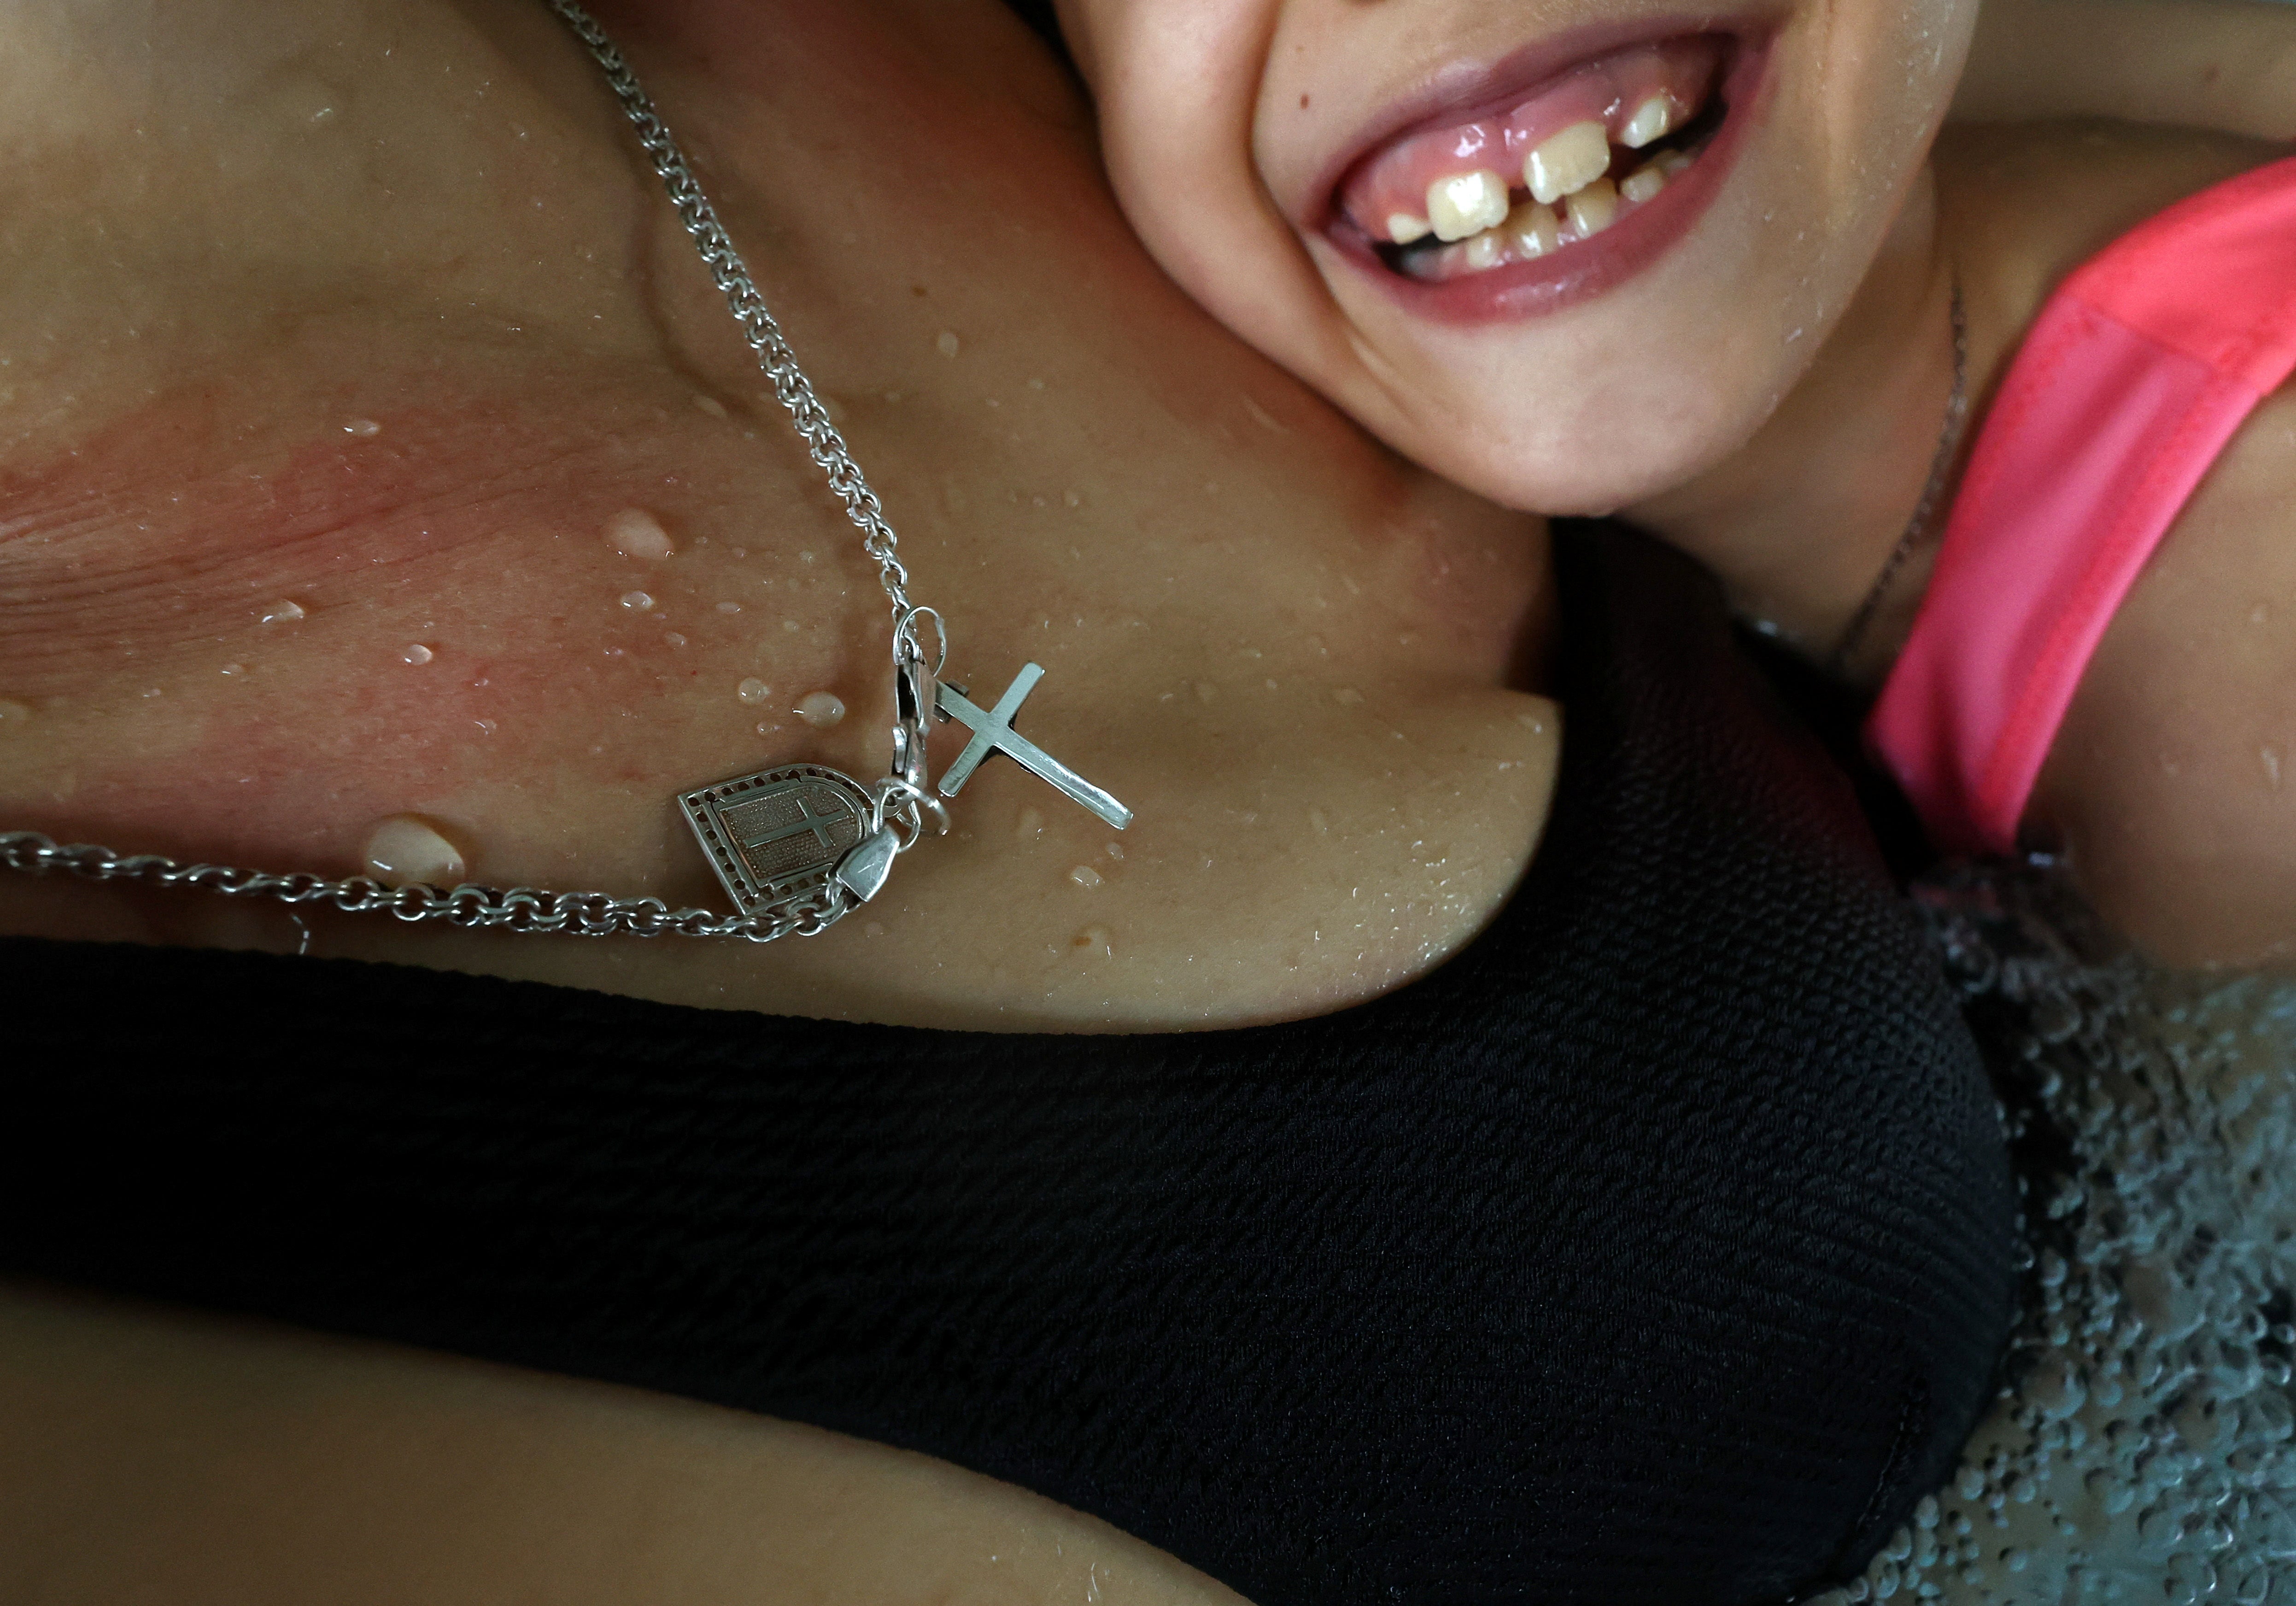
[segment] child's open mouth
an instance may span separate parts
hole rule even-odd
[[[1580,59],[1525,88],[1480,97],[1480,108],[1427,116],[1352,163],[1335,187],[1325,234],[1351,254],[1370,258],[1392,277],[1430,288],[1483,280],[1458,312],[1518,312],[1615,281],[1684,231],[1712,189],[1714,151],[1735,106],[1756,91],[1761,52],[1733,34],[1702,30],[1631,44]],[[1618,250],[1591,250],[1587,243],[1616,228]],[[1634,227],[1644,209],[1674,216],[1672,226],[1655,216]],[[1672,187],[1682,192],[1675,205],[1656,206]]]

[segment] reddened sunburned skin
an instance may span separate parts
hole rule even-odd
[[[1406,455],[1509,505],[1550,512],[1611,512],[1686,482],[1744,444],[1802,377],[1890,233],[1945,111],[1974,16],[1971,0],[1767,0],[1697,13],[1644,0],[1064,0],[1063,20],[1099,103],[1110,172],[1130,217],[1168,272],[1231,327],[1324,391]]]

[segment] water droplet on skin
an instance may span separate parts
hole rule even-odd
[[[343,425],[343,432],[357,438],[368,439],[375,438],[381,432],[381,425],[374,420],[362,417],[349,421]]]
[[[1319,807],[1311,807],[1308,812],[1308,819],[1312,828],[1320,834],[1327,834],[1330,829],[1329,819]]]
[[[798,633],[801,628],[800,622],[794,619],[784,619],[783,622],[783,629],[788,633]]]
[[[693,398],[693,406],[697,410],[712,418],[723,421],[728,417],[727,408],[714,397],[698,393]]]
[[[1275,677],[1267,677],[1264,682],[1265,689],[1271,692],[1279,691],[1279,684]]]
[[[0,731],[26,724],[32,717],[32,709],[27,704],[9,700],[0,700]]]
[[[944,357],[954,358],[958,355],[961,346],[959,338],[954,332],[943,331],[936,336],[936,347]]]
[[[2259,757],[2271,790],[2277,791],[2282,785],[2282,767],[2284,754],[2276,745],[2267,744],[2259,750]]]
[[[716,610],[722,614],[738,614],[742,610],[740,603],[730,601],[722,601],[715,605]]]
[[[1044,815],[1034,807],[1026,807],[1021,811],[1016,826],[1015,835],[1022,840],[1032,840],[1041,837],[1046,823]]]
[[[648,611],[655,606],[655,599],[649,594],[641,590],[634,590],[622,594],[619,602],[624,609],[635,611]]]
[[[431,648],[420,643],[410,644],[405,648],[402,656],[408,665],[420,666],[431,662],[435,655]]]
[[[865,925],[865,934],[872,938],[883,936],[886,929],[881,922],[871,921]]]
[[[1218,688],[1215,684],[1208,681],[1196,681],[1193,685],[1195,695],[1200,702],[1208,704],[1215,701],[1218,694]]]
[[[1069,873],[1069,879],[1078,886],[1088,889],[1100,886],[1103,879],[1096,870],[1086,864],[1080,864],[1072,868]]]
[[[1342,705],[1350,706],[1358,705],[1364,701],[1364,697],[1360,691],[1351,686],[1342,686],[1334,689],[1332,695],[1335,701]]]
[[[1111,860],[1121,861],[1126,857],[1122,844],[1111,841],[1105,846],[1106,854]]]
[[[770,737],[778,733],[781,728],[777,721],[760,721],[755,727],[755,733],[761,737]]]
[[[770,686],[759,678],[749,677],[741,681],[736,688],[736,696],[741,702],[753,706],[764,702],[772,692]]]
[[[365,851],[365,872],[375,880],[393,888],[422,883],[447,888],[467,878],[466,855],[433,822],[416,815],[394,815],[381,821],[371,832]]]
[[[834,726],[844,718],[847,711],[845,703],[833,693],[823,691],[809,693],[800,700],[794,710],[806,723],[816,729],[825,729]]]
[[[674,648],[681,648],[687,644],[687,639],[683,634],[675,631],[666,633],[663,639],[666,643]]]
[[[2270,609],[2268,602],[2259,602],[2251,608],[2249,617],[2251,623],[2261,625],[2268,620]]]
[[[497,728],[496,721],[488,718],[479,718],[472,721],[482,734],[491,735]]]
[[[223,668],[223,673],[226,675],[243,675],[247,673],[247,666],[243,664],[226,664]]]
[[[650,561],[665,560],[675,554],[676,545],[660,522],[651,513],[642,509],[625,509],[611,516],[604,526],[604,537],[613,548],[627,557]]]
[[[260,622],[266,625],[299,621],[306,617],[304,609],[291,600],[283,600],[271,604],[260,616]]]

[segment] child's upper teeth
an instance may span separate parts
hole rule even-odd
[[[1670,97],[1660,93],[1651,96],[1637,106],[1619,135],[1618,143],[1629,148],[1639,149],[1665,135],[1674,127],[1675,110]]]
[[[1398,245],[1410,244],[1426,236],[1431,231],[1431,225],[1426,219],[1406,213],[1398,212],[1390,215],[1386,222],[1390,241]]]
[[[1611,152],[1605,124],[1590,119],[1570,125],[1535,147],[1525,160],[1523,176],[1535,201],[1550,204],[1602,177],[1608,170]]]
[[[1504,220],[1509,209],[1507,184],[1497,173],[1484,168],[1437,180],[1429,186],[1426,198],[1428,220],[1437,239],[1447,243],[1464,239]]]

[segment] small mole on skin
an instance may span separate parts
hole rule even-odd
[[[364,439],[373,438],[381,432],[381,425],[376,421],[366,418],[357,418],[343,424],[344,432],[355,438]]]
[[[430,663],[435,655],[431,648],[420,643],[410,644],[405,648],[401,657],[409,665],[419,666]]]
[[[371,832],[365,850],[365,871],[374,879],[394,889],[420,883],[446,887],[462,881],[467,873],[467,862],[463,851],[431,822],[415,815],[394,815],[381,821]]]
[[[298,621],[305,618],[305,610],[297,603],[290,600],[283,600],[269,606],[260,616],[260,622],[266,625]]]
[[[1105,959],[1112,957],[1110,931],[1104,927],[1095,925],[1087,928],[1074,939],[1073,947],[1087,956]]]
[[[830,728],[840,723],[847,714],[846,706],[839,697],[828,692],[814,692],[802,698],[793,711],[808,725],[817,729]]]
[[[661,524],[652,513],[641,509],[626,509],[613,514],[605,523],[604,533],[609,543],[625,556],[647,561],[661,561],[674,555],[676,547]]]

